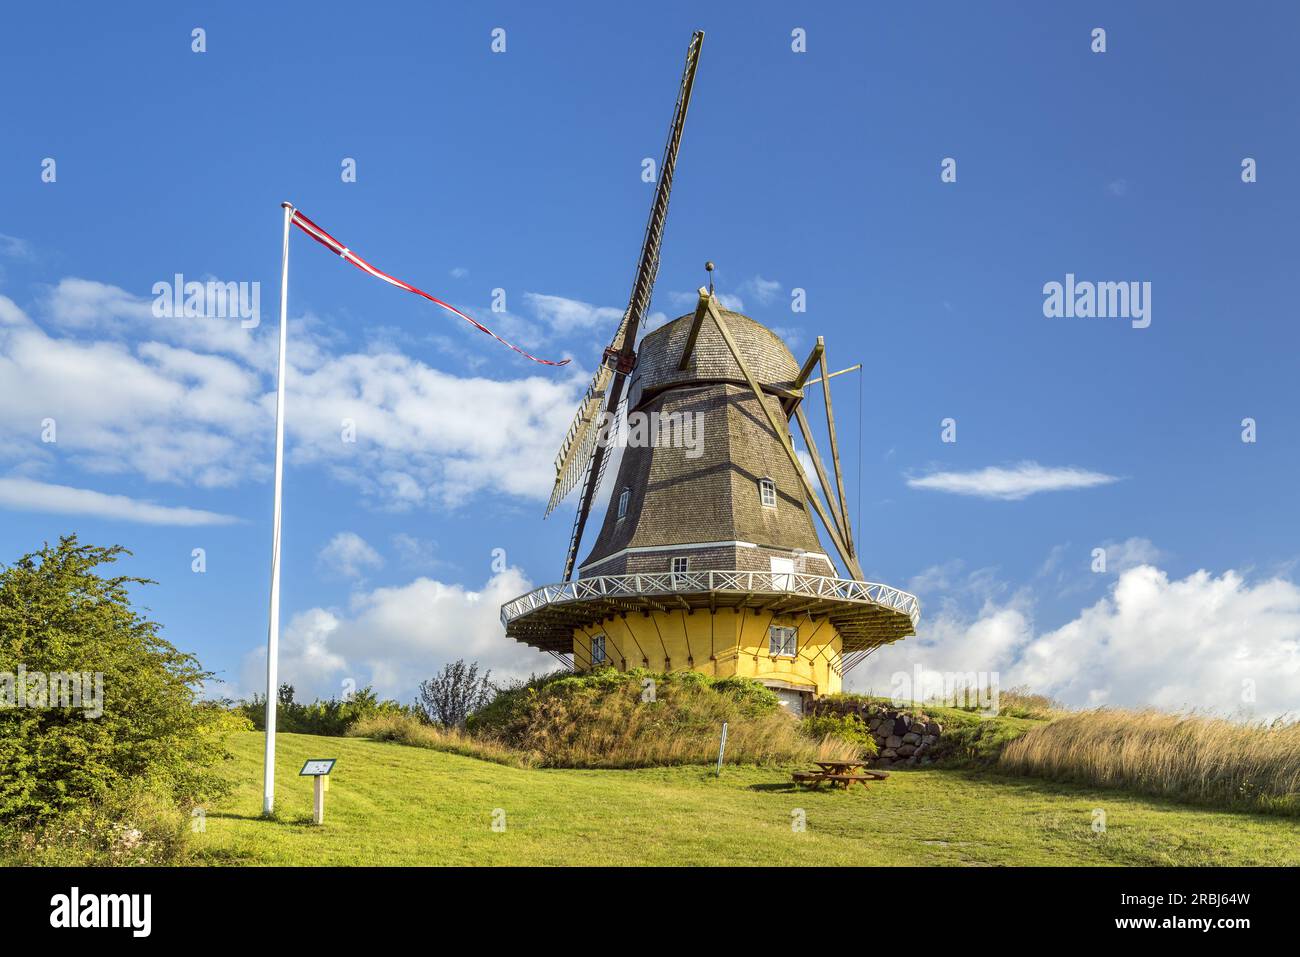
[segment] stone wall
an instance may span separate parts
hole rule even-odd
[[[875,703],[824,699],[812,703],[812,714],[857,714],[866,724],[878,746],[879,754],[872,766],[883,768],[931,763],[940,743],[944,725],[921,710],[900,708]]]

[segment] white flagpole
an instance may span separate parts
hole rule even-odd
[[[290,203],[283,202],[284,213],[276,414],[276,442],[272,563],[267,661],[266,730],[264,760],[264,792],[263,815],[268,816],[273,812],[274,798],[275,743],[278,691],[278,651],[280,612],[281,529],[287,329],[288,264],[290,231],[294,209]]]

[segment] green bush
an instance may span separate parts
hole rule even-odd
[[[418,713],[415,707],[400,704],[392,700],[381,700],[370,686],[363,687],[345,699],[316,700],[310,703],[301,703],[294,700],[294,687],[282,683],[277,699],[277,730],[285,732],[330,736],[346,736],[358,722],[376,718],[393,717],[415,717]],[[254,694],[251,700],[230,704],[231,709],[248,719],[255,730],[265,731],[266,697]]]
[[[23,672],[30,699],[35,675],[80,674],[101,675],[102,700],[77,707],[0,707],[0,825],[11,829],[44,829],[67,815],[90,816],[111,812],[122,795],[163,802],[188,814],[189,807],[217,796],[229,787],[217,767],[227,756],[225,734],[247,724],[223,708],[196,700],[201,683],[209,677],[193,656],[177,650],[159,634],[159,626],[132,609],[128,587],[153,583],[128,576],[104,577],[96,570],[117,561],[127,550],[83,545],[69,535],[55,547],[47,546],[0,570],[0,672],[10,704],[17,685],[15,677]]]
[[[842,715],[832,714],[823,714],[806,717],[800,722],[803,733],[816,741],[821,741],[827,737],[837,738],[858,747],[861,751],[861,757],[875,757],[878,753],[877,745],[867,725],[859,715],[851,713]]]
[[[7,866],[153,866],[185,863],[190,853],[189,834],[194,817],[166,797],[139,785],[131,785],[125,790],[29,827],[0,827],[0,864]]]
[[[996,763],[1004,747],[1043,722],[1030,719],[994,716],[984,717],[954,709],[939,712],[935,709],[927,709],[927,713],[934,715],[943,723],[943,732],[930,755],[936,760],[944,760],[950,764],[991,765]]]

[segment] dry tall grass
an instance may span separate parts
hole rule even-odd
[[[782,710],[756,715],[743,715],[724,695],[687,686],[661,688],[659,700],[652,703],[641,702],[639,685],[629,683],[601,693],[538,696],[526,720],[511,727],[510,743],[531,756],[541,765],[555,767],[634,767],[708,763],[717,760],[722,722],[728,722],[727,763],[770,765],[814,760],[823,746],[800,733],[797,721]]]
[[[1300,814],[1300,723],[1282,722],[1246,724],[1192,714],[1181,716],[1147,710],[1100,709],[1063,715],[1007,744],[998,763],[1000,768],[1021,773],[1101,785],[1209,804]]]
[[[530,766],[535,763],[530,757],[489,738],[472,736],[456,729],[447,729],[426,724],[411,716],[393,714],[375,716],[361,719],[348,730],[348,737],[362,737],[462,755],[516,767]]]
[[[1066,706],[1049,696],[1033,692],[1028,686],[1020,685],[998,692],[998,712],[999,716],[1017,717],[1038,720],[1051,720],[1066,713]]]

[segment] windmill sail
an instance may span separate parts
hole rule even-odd
[[[704,35],[701,30],[692,35],[665,149],[627,309],[556,459],[557,475],[547,513],[581,480],[582,491],[566,558],[564,580],[570,580],[585,524],[603,473],[608,448],[599,439],[598,421],[602,410],[617,410],[622,399],[627,374],[632,370],[638,330],[650,303],[660,260],[660,252],[676,163]]]
[[[598,421],[605,404],[606,393],[614,372],[609,366],[601,363],[580,404],[575,418],[568,431],[555,460],[556,478],[545,515],[549,515],[554,509],[583,478],[600,432]]]

